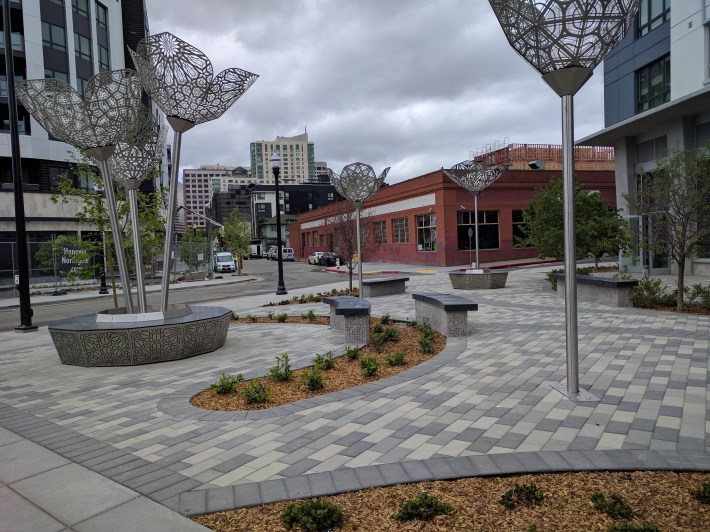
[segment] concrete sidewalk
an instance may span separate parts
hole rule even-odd
[[[150,518],[169,524],[169,530],[193,530],[197,526],[179,516],[282,500],[406,482],[467,476],[560,471],[660,469],[710,471],[707,385],[710,317],[579,303],[580,385],[601,400],[581,403],[571,402],[549,386],[566,380],[564,301],[549,289],[542,272],[550,267],[512,270],[505,289],[456,293],[479,304],[479,311],[469,315],[469,336],[449,339],[446,349],[428,362],[396,376],[351,389],[276,408],[248,412],[210,412],[190,406],[189,398],[216,380],[221,373],[244,373],[245,379],[266,374],[276,355],[287,352],[295,368],[307,366],[316,352],[345,350],[341,334],[328,328],[309,325],[241,325],[230,328],[225,346],[213,353],[174,362],[135,367],[83,368],[61,365],[45,327],[33,334],[0,333],[0,428],[0,530],[161,530]],[[411,276],[405,294],[370,299],[374,315],[390,314],[394,319],[413,319],[412,291],[454,292],[444,270],[432,274]],[[260,306],[281,296],[262,295],[229,300],[224,304],[239,313],[266,314],[271,309]],[[311,310],[327,315],[326,305],[314,303],[279,308],[295,316]],[[334,275],[332,285],[289,292],[289,296],[346,286],[346,278]]]

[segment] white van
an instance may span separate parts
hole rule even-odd
[[[287,247],[283,247],[282,250],[282,260],[286,260],[293,261],[295,260],[294,252],[292,248]]]
[[[219,252],[214,255],[214,272],[224,272],[226,271],[231,272],[235,271],[235,265],[234,258],[232,253],[226,252]]]

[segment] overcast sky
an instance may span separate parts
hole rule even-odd
[[[378,175],[387,165],[392,168],[386,180],[392,184],[471,158],[471,152],[496,143],[561,143],[560,99],[509,45],[486,0],[200,0],[146,0],[152,34],[168,31],[202,50],[210,59],[216,72],[235,66],[261,76],[222,117],[183,134],[181,168],[194,168],[208,163],[249,167],[249,142],[301,134],[306,127],[318,161],[325,161],[337,173],[347,164],[358,161],[372,165]],[[575,139],[603,128],[602,72],[601,67],[575,97]]]

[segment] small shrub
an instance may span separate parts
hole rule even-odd
[[[298,303],[303,304],[304,304],[307,302],[307,298],[305,295],[301,295],[298,299]]]
[[[267,315],[268,319],[270,319],[270,320],[274,319],[274,313],[273,311],[269,311]]]
[[[400,504],[398,511],[393,517],[397,520],[402,521],[420,520],[429,521],[439,515],[447,515],[451,513],[452,509],[451,505],[441,501],[436,497],[431,495],[426,492],[423,492],[416,497],[406,500]]]
[[[291,304],[291,301],[288,299],[284,300],[281,300],[276,304],[282,306]]]
[[[317,354],[316,355],[313,360],[313,363],[316,368],[323,370],[329,370],[335,368],[335,360],[334,355],[332,351],[329,351],[323,355]]]
[[[632,290],[632,302],[635,307],[644,308],[651,308],[660,304],[665,299],[669,297],[667,290],[662,286],[661,279],[644,278],[640,279],[638,285]]]
[[[387,355],[386,361],[389,366],[402,366],[406,364],[406,356],[404,351],[400,351],[395,353]]]
[[[611,492],[606,496],[600,492],[596,492],[590,497],[595,510],[602,511],[613,519],[632,519],[634,515],[633,511],[629,505],[624,500],[621,496],[613,492]]]
[[[558,273],[564,273],[564,269],[553,269],[545,274],[546,281],[547,281],[551,284],[551,288],[556,291],[557,289],[557,278],[554,277],[553,274]]]
[[[385,341],[391,341],[395,342],[399,340],[399,331],[394,327],[386,327],[382,333],[383,337]]]
[[[280,381],[287,381],[291,379],[292,375],[292,371],[290,365],[288,354],[284,353],[283,355],[276,355],[276,365],[270,368],[269,371],[270,376],[275,380]]]
[[[359,357],[360,348],[353,348],[349,346],[345,346],[345,355],[348,361],[353,361],[358,359]]]
[[[375,323],[377,324],[373,325],[372,332],[375,334],[380,334],[382,333],[384,329],[381,323]]]
[[[429,324],[423,324],[418,326],[418,330],[420,335],[418,342],[423,353],[433,353],[434,349],[434,334],[432,329]]]
[[[507,491],[501,496],[499,503],[507,509],[512,510],[520,503],[536,506],[541,505],[544,499],[544,495],[540,489],[535,484],[523,485],[516,484],[514,488]]]
[[[257,316],[250,314],[249,315],[248,313],[247,318],[248,321],[253,323],[257,321]]]
[[[710,482],[703,482],[698,490],[689,490],[690,495],[703,504],[710,504]]]
[[[232,319],[235,320],[239,320],[239,314],[237,314],[237,313],[233,311],[232,314]]]
[[[415,320],[411,320],[406,322],[407,326],[410,327],[417,329],[418,329],[419,325],[417,321]]]
[[[385,339],[383,333],[375,333],[371,335],[370,344],[376,352],[380,353],[384,350]]]
[[[288,319],[288,314],[285,312],[281,312],[283,313],[279,313],[276,317],[277,322],[279,323],[283,323],[287,321]]]
[[[301,374],[301,380],[304,386],[310,391],[316,391],[325,388],[325,378],[323,374],[317,366],[312,367],[307,369]]]
[[[607,528],[607,532],[660,532],[660,529],[656,526],[652,524],[648,523],[638,524],[631,523],[627,521],[624,521],[618,524],[612,524]]]
[[[243,398],[247,404],[262,404],[268,401],[271,391],[268,385],[260,379],[255,379],[246,383],[246,385],[241,390]]]
[[[243,381],[243,377],[241,373],[234,375],[227,375],[223,372],[221,377],[214,383],[209,386],[214,389],[217,394],[222,395],[231,394],[235,392],[237,388],[237,385]]]
[[[369,377],[377,375],[379,368],[379,364],[376,358],[372,357],[365,357],[360,359],[360,363],[361,369],[364,375]]]
[[[297,503],[290,503],[284,510],[281,517],[283,525],[288,531],[297,526],[303,531],[323,531],[341,527],[343,522],[343,513],[337,505],[320,499],[312,499]]]
[[[380,323],[383,325],[389,325],[393,322],[392,321],[390,314],[386,313],[380,318]]]
[[[313,322],[315,321],[317,317],[314,311],[313,310],[309,310],[306,314],[306,318],[309,322]]]

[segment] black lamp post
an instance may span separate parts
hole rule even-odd
[[[278,270],[278,281],[276,295],[282,295],[287,294],[283,278],[282,246],[281,229],[280,204],[279,187],[280,163],[281,159],[278,153],[273,153],[270,158],[270,161],[275,181],[276,207],[277,252]]]

